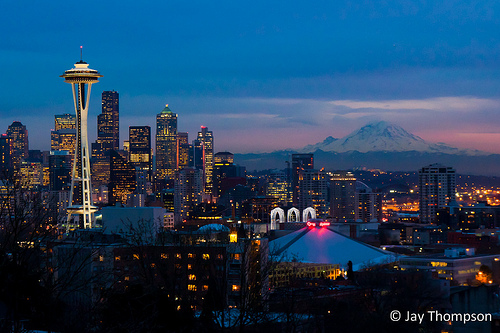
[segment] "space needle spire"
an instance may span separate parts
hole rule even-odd
[[[64,227],[68,230],[79,227],[82,228],[91,228],[95,227],[94,213],[97,209],[92,202],[92,192],[90,170],[90,160],[87,130],[87,122],[88,108],[92,83],[96,83],[102,75],[96,70],[90,69],[88,64],[82,60],[82,47],[80,47],[81,54],[81,58],[79,62],[75,63],[74,68],[67,70],[60,77],[64,78],[66,82],[71,84],[72,88],[76,120],[77,133],[76,138],[75,153],[73,164],[71,186],[69,202],[67,223]]]

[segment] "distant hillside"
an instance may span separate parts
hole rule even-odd
[[[434,163],[440,163],[445,165],[454,167],[458,173],[465,174],[495,176],[500,176],[500,155],[496,154],[475,156],[437,153],[407,152],[370,152],[366,153],[354,152],[341,153],[329,152],[319,150],[314,153],[314,162],[315,168],[324,168],[328,170],[349,169],[356,168],[379,169],[389,171],[415,171],[424,166]],[[285,161],[291,160],[292,151],[277,151],[277,152],[262,154],[234,154],[235,163],[246,166],[247,170],[260,170],[274,168],[279,168],[281,169],[286,167]]]

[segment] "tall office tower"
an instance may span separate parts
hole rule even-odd
[[[183,168],[185,169],[178,170],[175,175],[174,188],[174,219],[176,224],[182,223],[185,219],[189,218],[189,211],[202,201],[203,187],[203,171],[191,168]]]
[[[96,143],[101,154],[110,150],[119,150],[119,94],[115,91],[104,91],[102,94],[102,113],[98,115],[97,120],[98,135]]]
[[[54,123],[55,127],[55,130],[51,131],[51,151],[69,151],[71,156],[75,155],[74,154],[76,142],[76,115],[64,114],[62,115],[54,115],[55,119]]]
[[[440,164],[433,164],[419,169],[419,184],[420,218],[421,223],[435,223],[437,220],[437,210],[441,209],[448,203],[455,198],[456,192],[456,171],[451,167],[447,167]]]
[[[0,135],[0,179],[8,179],[12,176],[13,170],[13,165],[12,156],[13,158],[12,138],[5,134]]]
[[[180,169],[185,168],[189,166],[189,154],[190,146],[188,140],[188,133],[186,132],[179,132],[177,136],[177,147],[178,151],[177,155],[178,161],[177,165],[178,169]]]
[[[63,129],[76,129],[76,117],[75,115],[67,114],[64,114],[60,115],[55,115],[55,123],[54,130],[57,131]]]
[[[356,209],[355,214],[355,220],[358,222],[382,222],[382,194],[377,192],[373,192],[373,190],[365,184],[361,182],[357,181],[356,183],[355,204]]]
[[[29,153],[28,132],[25,125],[18,121],[14,121],[8,128],[6,132],[7,135],[12,138],[12,148],[13,154],[12,158],[13,164],[15,168],[19,168],[21,161],[28,158]]]
[[[21,188],[27,190],[31,190],[39,188],[43,185],[43,167],[40,161],[33,162],[29,161],[21,161],[19,172],[21,179]]]
[[[213,182],[213,195],[219,197],[229,190],[239,185],[246,185],[246,172],[245,168],[238,165],[233,165],[234,158],[232,153],[228,152],[219,152],[214,155]]]
[[[75,157],[73,161],[72,177],[68,213],[68,218],[66,228],[69,229],[78,226],[85,228],[90,228],[94,227],[94,212],[98,210],[92,203],[92,194],[90,170],[90,157],[88,144],[87,127],[87,118],[91,87],[93,83],[97,83],[99,78],[103,76],[97,71],[89,68],[88,64],[82,60],[74,64],[75,67],[66,71],[62,76],[66,82],[71,84],[73,94],[76,117],[76,121],[77,137],[75,151]],[[71,219],[78,214],[78,225]]]
[[[229,152],[219,152],[214,155],[214,163],[226,163],[233,164],[234,162],[234,154],[233,154]]]
[[[314,163],[313,154],[292,154],[292,172],[291,176],[292,194],[292,202],[294,206],[298,206],[299,202],[299,172],[302,170],[307,170],[314,169]]]
[[[71,162],[72,158],[67,151],[51,151],[49,158],[49,189],[52,191],[60,191],[69,186],[71,182]]]
[[[298,209],[302,211],[308,207],[313,207],[316,211],[317,216],[320,218],[326,218],[328,214],[328,204],[327,202],[328,196],[327,175],[325,171],[312,169],[299,169]]]
[[[210,195],[214,194],[213,191],[213,160],[214,152],[213,154],[214,144],[213,135],[212,131],[208,131],[208,128],[204,126],[201,126],[201,130],[198,134],[198,139],[201,144],[202,150],[203,176],[204,174],[204,189],[206,194]]]
[[[146,174],[146,181],[151,181],[152,177],[152,167],[151,144],[151,128],[148,126],[129,126],[129,147],[128,151],[129,161],[135,167],[142,172]]]
[[[111,150],[109,153],[110,157],[110,178],[108,190],[109,190],[109,203],[113,205],[117,203],[125,204],[127,200],[127,195],[133,193],[136,188],[136,170],[132,163],[127,162],[126,158],[122,156],[115,150]]]
[[[194,139],[191,146],[190,161],[190,166],[196,169],[203,169],[203,151],[202,142],[198,139]]]
[[[158,181],[171,180],[174,178],[175,172],[177,169],[177,115],[170,110],[167,104],[163,110],[157,115],[156,122],[157,127],[156,136],[156,178]]]
[[[282,170],[274,170],[270,172],[270,173],[266,187],[266,195],[279,199],[280,204],[287,205],[291,203],[292,197],[290,183],[287,179],[288,179],[287,172]]]
[[[74,155],[76,140],[76,129],[62,129],[55,131],[51,131],[51,151],[68,151],[72,157]]]
[[[342,171],[331,174],[330,183],[330,214],[334,220],[346,222],[346,221],[355,221],[356,204],[355,200],[356,184],[356,177],[350,172]]]

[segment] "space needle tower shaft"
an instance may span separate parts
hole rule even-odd
[[[98,210],[92,203],[92,192],[90,170],[90,161],[87,128],[87,119],[91,88],[92,84],[97,82],[102,75],[96,70],[90,69],[88,64],[81,59],[79,62],[75,63],[74,68],[67,70],[62,76],[66,82],[71,84],[72,88],[75,112],[76,114],[76,125],[77,131],[76,135],[75,154],[73,161],[72,177],[66,229],[71,229],[76,227],[91,228],[95,227],[94,212]],[[75,216],[78,216],[78,226],[75,221]]]

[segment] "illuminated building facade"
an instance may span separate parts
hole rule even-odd
[[[75,67],[66,71],[62,76],[67,83],[71,84],[72,88],[76,118],[76,123],[77,137],[75,149],[75,157],[73,161],[72,176],[68,214],[68,219],[66,229],[70,229],[77,226],[85,228],[94,228],[94,212],[98,209],[92,205],[92,192],[90,170],[90,157],[87,132],[87,124],[88,108],[92,83],[97,83],[99,78],[102,77],[97,70],[90,69],[88,64],[81,60],[74,65]],[[71,218],[78,215],[78,224]]]
[[[35,162],[21,161],[19,172],[21,177],[21,186],[23,189],[30,190],[35,189],[43,185],[43,168],[41,162]]]
[[[55,124],[54,129],[57,131],[63,129],[76,129],[76,116],[71,114],[63,114],[61,115],[55,115]]]
[[[68,151],[72,157],[74,155],[76,142],[76,129],[72,129],[66,128],[67,129],[62,129],[55,131],[51,131],[51,151]]]
[[[119,94],[115,91],[104,91],[102,94],[102,113],[97,116],[97,124],[98,134],[96,142],[92,145],[93,157],[102,157],[106,151],[113,150],[119,150]]]
[[[189,217],[189,211],[202,201],[203,187],[203,171],[191,168],[185,168],[177,171],[174,184],[174,218],[176,224],[180,223]]]
[[[12,175],[13,171],[13,162],[12,157],[13,153],[12,142],[12,138],[5,134],[0,135],[0,179],[8,179]]]
[[[60,191],[64,189],[69,188],[71,181],[71,165],[72,159],[67,151],[51,151],[49,158],[49,189],[52,191]]]
[[[381,193],[373,192],[372,189],[365,185],[363,188],[357,188],[355,195],[355,205],[356,209],[355,214],[355,220],[358,222],[382,222],[382,197]]]
[[[177,168],[177,115],[171,111],[167,104],[163,110],[157,115],[156,122],[157,129],[156,134],[156,178],[159,180],[169,180],[173,179]]]
[[[331,174],[330,183],[330,213],[333,219],[339,221],[355,221],[356,204],[355,200],[356,190],[356,178],[352,173],[343,171]]]
[[[14,121],[8,128],[6,132],[7,136],[12,137],[12,161],[15,168],[19,168],[21,161],[28,158],[29,154],[29,149],[28,132],[25,125],[18,121]]]
[[[246,185],[246,172],[245,168],[238,165],[233,164],[234,159],[234,155],[229,152],[219,152],[214,155],[213,182],[213,195],[219,197],[229,190],[239,185]]]
[[[137,168],[142,173],[146,174],[147,181],[151,182],[152,174],[152,166],[151,143],[151,128],[148,126],[129,126],[129,147],[128,151],[129,157],[129,162]]]
[[[207,127],[201,125],[201,130],[198,134],[198,140],[201,144],[202,150],[203,176],[204,174],[204,187],[205,193],[210,195],[214,194],[213,191],[213,163],[214,155],[213,151],[214,147],[214,142],[213,135],[212,131],[209,131]]]
[[[136,188],[136,170],[132,163],[129,163],[125,157],[120,155],[117,151],[113,150],[109,151],[110,159],[110,178],[108,190],[109,190],[109,203],[112,205],[119,203],[126,204],[128,195],[134,192]]]
[[[178,148],[177,156],[178,160],[177,165],[178,169],[180,169],[188,167],[189,165],[190,157],[189,159],[190,151],[190,147],[188,139],[188,133],[186,132],[179,132],[177,138],[177,150]]]
[[[433,164],[419,169],[419,190],[420,212],[420,219],[421,223],[435,223],[437,220],[437,211],[445,207],[450,201],[455,199],[456,189],[456,172],[452,167],[448,167],[438,164]]]
[[[203,169],[203,150],[202,143],[199,139],[195,139],[192,143],[192,152],[190,155],[190,166],[191,166],[197,169]]]
[[[307,170],[314,169],[314,163],[313,154],[292,154],[292,172],[291,176],[292,192],[292,202],[294,206],[299,206],[299,172],[302,170]]]
[[[309,207],[314,208],[318,217],[321,218],[326,218],[328,215],[328,207],[327,198],[328,194],[327,175],[325,171],[321,170],[308,169],[304,169],[299,171],[298,209],[301,211]]]
[[[266,185],[266,195],[274,197],[279,199],[281,205],[286,205],[292,202],[292,196],[290,182],[288,181],[286,173],[281,170],[273,170],[271,172]]]

